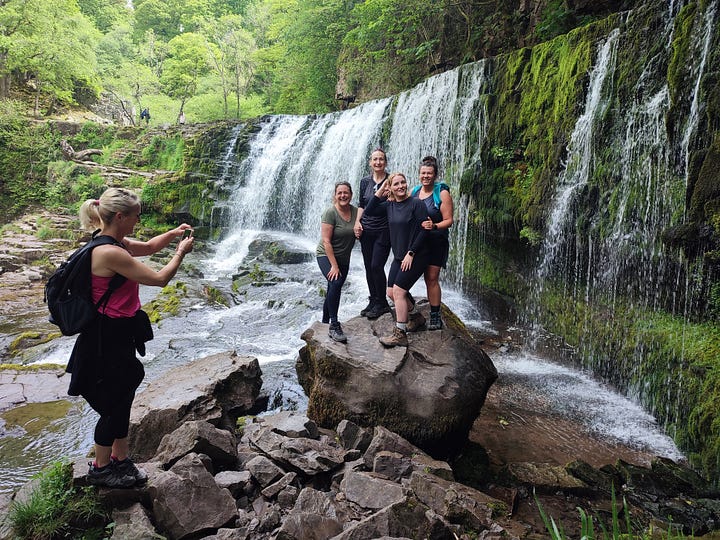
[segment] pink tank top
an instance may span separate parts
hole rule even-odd
[[[112,318],[122,318],[133,317],[141,307],[141,303],[139,297],[139,284],[128,279],[117,289],[111,295],[104,311],[101,305],[99,311]],[[97,276],[93,274],[91,277],[92,281],[92,296],[93,302],[97,303],[107,290],[112,277],[107,277]]]

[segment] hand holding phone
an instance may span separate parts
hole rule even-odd
[[[192,236],[193,230],[191,229],[186,229],[183,231],[182,238],[183,240]]]

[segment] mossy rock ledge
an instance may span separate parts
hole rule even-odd
[[[374,321],[358,317],[344,323],[343,328],[348,340],[346,344],[333,342],[328,336],[328,325],[316,322],[302,334],[302,339],[307,343],[300,352],[296,367],[299,382],[309,397],[307,416],[324,428],[333,428],[344,418],[364,427],[380,425],[400,435],[430,454],[439,458],[452,456],[467,440],[468,434],[484,403],[488,390],[498,376],[493,362],[470,335],[461,321],[445,307],[445,327],[439,331],[420,330],[408,334],[409,347],[384,348],[377,339],[392,332],[394,321],[389,313]],[[429,309],[426,303],[420,309],[428,319]]]

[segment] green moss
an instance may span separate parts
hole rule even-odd
[[[207,285],[205,285],[203,289],[208,301],[214,304],[218,304],[226,307],[230,306],[228,301],[220,290],[214,287]]]
[[[65,371],[65,366],[63,365],[47,363],[49,364],[17,364],[5,363],[0,365],[0,370],[6,370],[21,371],[34,372],[43,371],[58,370]]]
[[[156,323],[160,321],[164,316],[169,315],[173,316],[178,315],[182,298],[187,297],[187,285],[179,281],[172,284],[165,286],[160,292],[157,298],[142,307],[148,314],[151,322]]]
[[[0,415],[9,427],[17,426],[21,428],[34,438],[47,429],[49,425],[57,420],[66,416],[72,404],[69,401],[61,400],[51,402],[35,403],[31,403],[3,411]]]
[[[51,340],[38,331],[27,331],[22,333],[12,340],[8,348],[8,349],[11,354],[16,352],[19,350],[27,348],[30,346],[44,343]]]
[[[697,12],[697,3],[692,2],[682,7],[682,8],[675,19],[674,36],[671,49],[671,55],[667,71],[667,78],[672,101],[676,101],[678,94],[685,85],[685,79],[689,75],[688,70],[693,61],[691,57],[692,36],[692,32]]]

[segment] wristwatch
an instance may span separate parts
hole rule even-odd
[[[437,230],[438,229],[438,225],[435,223],[433,223],[432,228],[433,230]]]
[[[407,254],[412,257],[416,256],[415,255],[415,252],[410,250]]]

